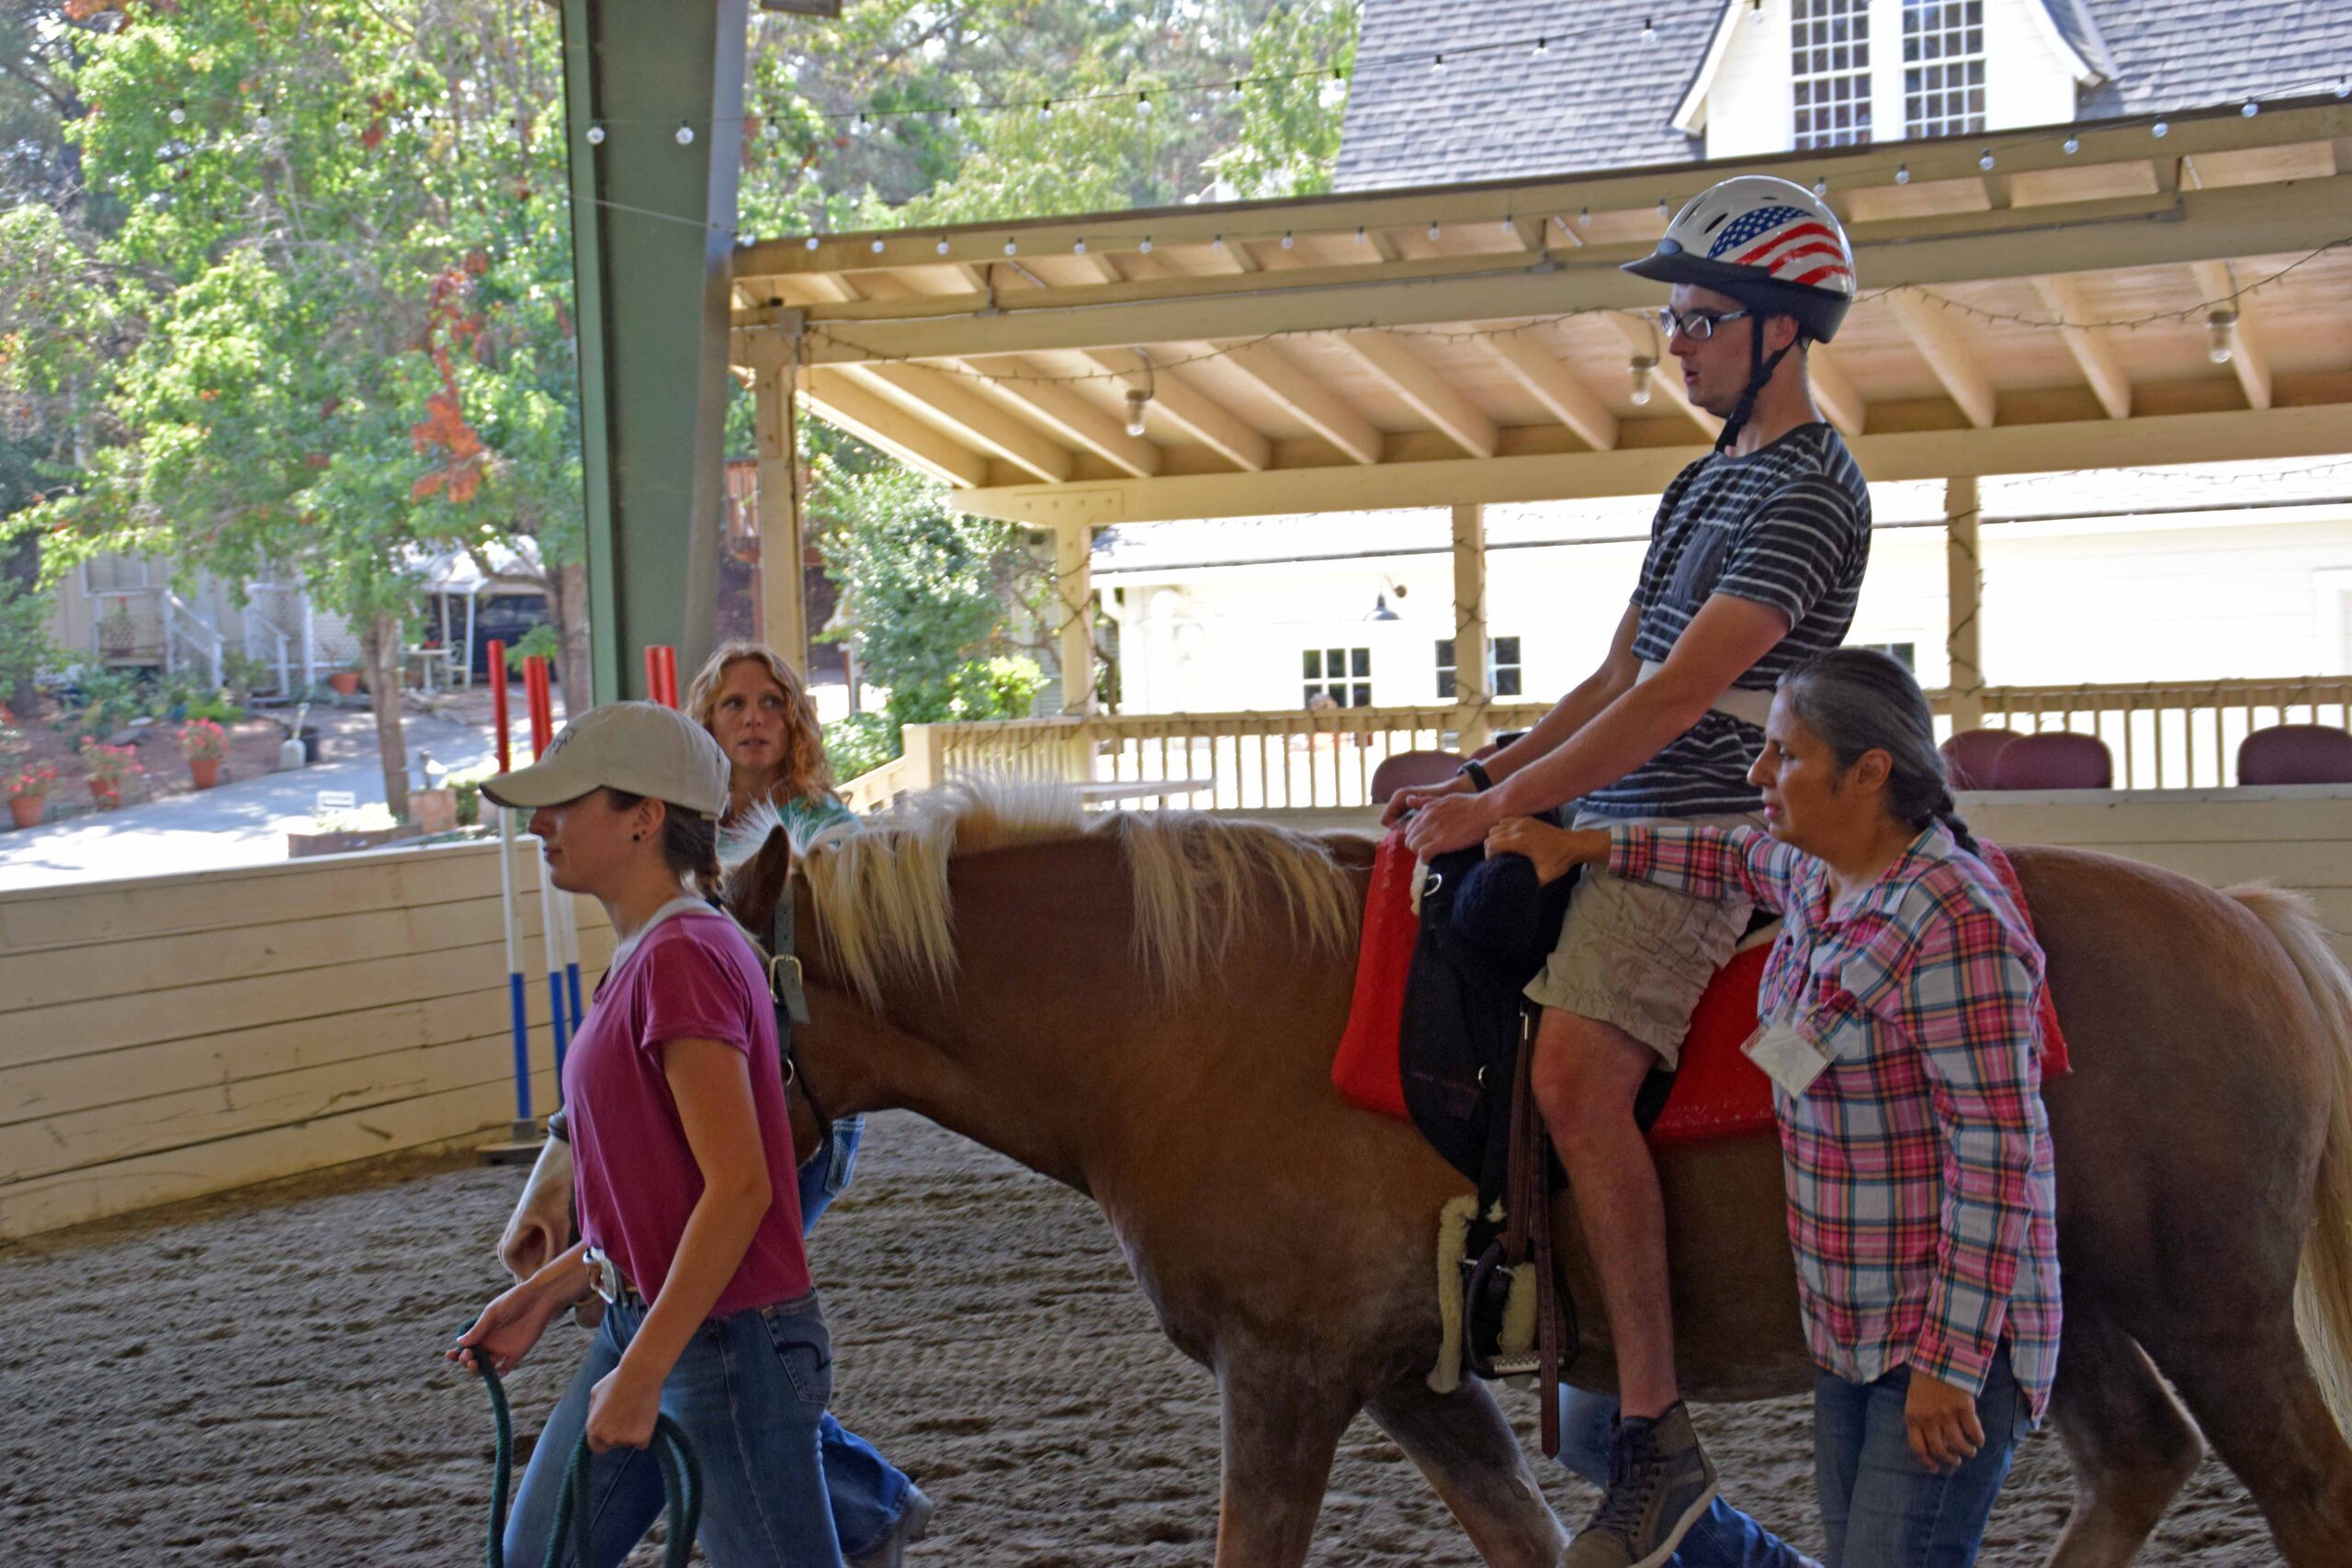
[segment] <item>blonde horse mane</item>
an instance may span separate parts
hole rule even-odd
[[[1149,981],[1168,993],[1193,983],[1234,947],[1250,919],[1280,919],[1307,946],[1337,955],[1352,953],[1360,911],[1346,875],[1323,842],[1296,831],[1188,812],[1087,814],[1075,789],[1018,779],[954,780],[904,801],[883,817],[821,828],[797,837],[794,856],[811,890],[820,934],[829,958],[867,1007],[879,1010],[886,984],[896,977],[946,989],[956,978],[955,932],[947,874],[953,858],[1001,849],[1109,835],[1120,841],[1132,881],[1137,962]],[[732,865],[755,853],[780,819],[772,807],[758,807],[729,832],[721,856]]]

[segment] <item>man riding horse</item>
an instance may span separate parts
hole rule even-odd
[[[1522,738],[1439,788],[1403,792],[1388,807],[1388,821],[1412,811],[1408,845],[1423,858],[1476,844],[1499,822],[1573,804],[1578,825],[1653,821],[1761,824],[1748,771],[1758,753],[1772,686],[1782,674],[1844,640],[1870,553],[1871,502],[1863,477],[1837,431],[1820,419],[1807,381],[1806,345],[1833,337],[1856,292],[1853,255],[1837,218],[1816,197],[1784,179],[1749,175],[1724,181],[1686,205],[1653,253],[1625,269],[1673,287],[1659,321],[1692,403],[1725,421],[1713,451],[1683,469],[1664,492],[1637,586],[1600,666]],[[1713,1500],[1717,1480],[1682,1406],[1675,1372],[1663,1203],[1655,1164],[1634,1119],[1635,1094],[1654,1067],[1672,1067],[1702,990],[1737,944],[1751,913],[1746,902],[1710,903],[1599,872],[1577,886],[1555,951],[1527,993],[1541,1008],[1532,1081],[1592,1248],[1618,1355],[1621,1409],[1607,1497],[1569,1551],[1568,1568],[1651,1568],[1665,1562]]]

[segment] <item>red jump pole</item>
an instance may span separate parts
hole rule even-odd
[[[511,750],[509,698],[504,642],[499,639],[490,639],[486,649],[492,687],[498,772],[502,773],[511,771]]]
[[[535,761],[552,740],[551,699],[548,661],[544,656],[532,655],[526,658],[525,669],[526,694],[529,705],[533,753]]]
[[[560,1089],[569,1041],[565,989],[564,913],[542,857],[539,889],[556,1070]],[[533,655],[526,660],[525,675],[530,711],[534,760],[542,756],[553,739],[548,663],[544,656]]]
[[[648,644],[643,650],[646,679],[647,700],[659,704],[662,702],[662,673],[660,646]]]
[[[665,702],[673,709],[681,708],[681,701],[678,679],[676,649],[673,645],[662,645],[662,649]]]

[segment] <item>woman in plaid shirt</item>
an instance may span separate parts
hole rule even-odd
[[[1849,648],[1820,657],[1780,682],[1751,781],[1760,787],[1768,832],[1690,826],[1566,831],[1526,818],[1496,829],[1487,852],[1526,853],[1547,881],[1587,861],[1704,897],[1743,897],[1786,917],[1758,998],[1762,1024],[1745,1050],[1773,1078],[1803,1311],[1815,1362],[1815,1465],[1830,1562],[1860,1568],[1972,1563],[2018,1435],[2043,1415],[2053,1378],[2061,1323],[2052,1153],[2041,1094],[2037,1016],[2044,960],[2029,926],[1954,814],[1925,697],[1908,672],[1883,654]]]

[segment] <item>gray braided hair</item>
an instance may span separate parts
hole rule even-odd
[[[1886,795],[1891,814],[1922,830],[1936,820],[1944,823],[1962,848],[1974,853],[1978,845],[1957,810],[1943,760],[1936,743],[1931,709],[1918,682],[1899,661],[1873,649],[1848,647],[1824,653],[1783,675],[1777,685],[1793,715],[1828,746],[1840,770],[1847,769],[1871,749],[1885,751],[1891,761]]]

